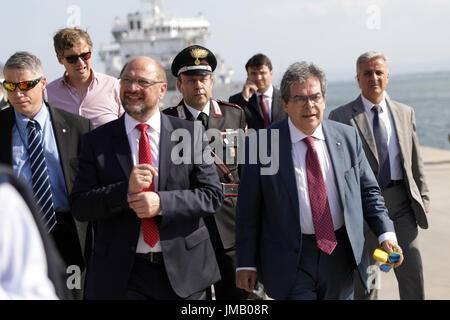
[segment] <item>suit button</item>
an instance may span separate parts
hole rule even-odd
[[[131,252],[135,253],[136,252],[136,248],[135,247],[131,247],[130,250]]]
[[[299,252],[299,248],[295,248],[294,251],[297,255]]]

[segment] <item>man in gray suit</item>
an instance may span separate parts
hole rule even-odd
[[[429,190],[425,181],[424,171],[419,149],[419,144],[416,131],[414,110],[408,106],[389,99],[385,91],[389,78],[389,74],[387,58],[381,53],[372,51],[362,54],[357,61],[357,78],[362,94],[355,100],[332,111],[328,118],[357,128],[363,142],[363,147],[371,167],[376,176],[386,203],[390,217],[393,221],[399,244],[403,249],[405,260],[401,267],[394,269],[399,285],[400,299],[424,299],[424,283],[421,257],[418,246],[418,226],[424,229],[428,228],[427,216],[429,205]],[[356,298],[364,298],[364,292],[357,291]],[[376,299],[376,292],[365,298]],[[367,236],[373,238],[367,229]],[[377,244],[372,243],[371,251]],[[355,283],[356,287],[360,287],[359,283]]]

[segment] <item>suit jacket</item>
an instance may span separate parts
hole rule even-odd
[[[288,124],[288,118],[272,125],[268,133],[268,154],[278,151],[270,142],[274,130],[279,130],[279,157],[278,170],[274,175],[261,175],[260,170],[273,164],[262,165],[258,160],[256,164],[250,164],[246,160],[241,177],[241,184],[238,198],[236,230],[237,252],[237,267],[257,267],[258,274],[269,296],[276,299],[284,299],[294,284],[298,266],[302,253],[302,237],[299,214],[299,203],[292,154],[292,146]],[[386,232],[394,232],[392,221],[389,219],[381,192],[365,156],[356,129],[330,121],[324,120],[322,123],[328,151],[335,175],[335,181],[344,217],[346,231],[352,248],[354,260],[364,284],[368,276],[369,256],[363,230],[363,221],[367,221],[373,232],[378,236]],[[260,139],[260,130],[257,134],[257,139]]]
[[[85,287],[86,299],[126,299],[127,283],[134,261],[139,234],[141,227],[141,221],[127,203],[128,180],[133,167],[129,143],[125,129],[124,116],[118,119],[99,127],[85,136],[83,149],[79,159],[80,167],[71,196],[71,202],[75,217],[83,221],[96,221],[96,230],[93,254],[87,272]],[[203,163],[195,164],[194,157],[200,152],[204,151],[201,145],[194,148],[194,141],[189,145],[192,151],[189,164],[176,164],[171,161],[171,151],[178,143],[171,140],[171,133],[176,129],[181,128],[188,131],[195,142],[201,142],[202,130],[194,131],[194,123],[161,114],[161,124],[158,181],[159,195],[161,200],[162,214],[155,218],[158,224],[163,257],[166,271],[172,287],[176,294],[183,298],[206,288],[221,278],[208,232],[201,217],[214,214],[221,204],[223,196],[214,166]]]
[[[403,173],[406,186],[411,202],[411,207],[413,211],[418,225],[424,229],[428,228],[427,218],[425,212],[429,206],[429,190],[425,180],[424,169],[420,154],[420,148],[416,132],[416,127],[414,110],[408,106],[386,98],[387,105],[392,115],[394,127],[396,131],[401,157]],[[360,96],[355,100],[334,110],[330,113],[329,119],[337,121],[355,127],[358,131],[363,143],[363,147],[371,167],[376,176],[378,175],[379,166],[375,140],[371,129],[371,125]]]
[[[11,168],[1,165],[0,168],[0,184],[6,182],[14,186],[28,206],[38,229],[44,248],[47,264],[47,269],[48,277],[51,281],[55,289],[55,291],[59,299],[64,300],[70,300],[73,298],[70,293],[67,287],[66,282],[67,275],[64,263],[57,249],[51,236],[49,235],[43,222],[41,213],[36,209],[36,203],[29,185],[20,180]]]
[[[89,120],[77,115],[74,115],[65,111],[46,105],[49,110],[54,133],[61,163],[67,194],[71,192],[77,169],[78,162],[77,158],[81,147],[81,138],[83,134],[91,130],[92,126]],[[0,111],[0,145],[3,151],[0,154],[0,162],[10,166],[13,164],[12,153],[12,132],[15,121],[15,115],[13,106]],[[86,239],[87,235],[87,223],[81,223],[75,220],[81,249],[85,250]]]
[[[243,97],[241,92],[229,97],[229,102],[238,105],[244,109],[248,128],[251,128],[257,130],[264,128],[264,117],[259,104],[256,93],[247,102]],[[274,87],[272,99],[271,119],[271,123],[279,121],[287,117],[287,115],[284,110],[282,103],[280,90]]]
[[[222,101],[211,100],[209,117],[207,129],[213,128],[219,130],[224,133],[220,142],[222,146],[222,157],[216,166],[216,171],[219,177],[220,181],[226,188],[232,184],[236,185],[236,189],[235,193],[228,193],[224,190],[225,196],[222,206],[213,217],[219,237],[214,236],[215,227],[208,226],[213,242],[214,249],[217,247],[217,241],[221,241],[222,245],[226,250],[235,246],[235,214],[237,198],[237,187],[239,184],[239,169],[236,154],[237,156],[236,146],[227,140],[233,140],[236,136],[235,129],[240,129],[244,132],[246,124],[244,111],[239,106],[226,103]],[[192,121],[196,120],[185,106],[184,101],[181,101],[179,105],[175,107],[165,109],[164,113],[173,116],[186,119]],[[227,174],[231,172],[232,178]],[[227,157],[232,160],[227,162]],[[242,137],[238,141],[243,141]]]

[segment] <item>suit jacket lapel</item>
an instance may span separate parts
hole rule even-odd
[[[353,117],[362,137],[368,145],[370,150],[374,156],[374,157],[378,162],[378,157],[376,149],[376,143],[371,129],[372,125],[370,123],[369,119],[362,102],[361,96],[359,96],[353,104]]]
[[[116,120],[116,124],[113,128],[113,138],[112,136],[113,147],[118,160],[126,176],[127,180],[129,180],[130,174],[132,170],[133,164],[131,155],[131,151],[125,127],[124,116]]]
[[[344,139],[342,138],[341,134],[328,125],[328,121],[324,120],[322,123],[325,141],[330,158],[332,164],[336,182],[336,185],[340,196],[341,204],[342,209],[345,198],[345,180],[344,176],[345,172],[343,165],[344,161],[343,160],[344,156],[343,143]]]
[[[294,166],[292,158],[292,144],[290,135],[288,121],[287,117],[282,123],[279,132],[279,144],[280,148],[279,153],[279,169],[281,180],[279,185],[282,186],[282,185],[286,186],[291,202],[292,208],[295,208],[295,214],[298,220],[299,218],[299,208],[297,188],[297,184],[295,180],[295,175]]]
[[[13,127],[15,123],[15,119],[14,110],[12,106],[2,112],[2,116],[0,124],[0,138],[2,149],[0,153],[0,162],[9,165],[13,165],[12,158],[12,145]]]
[[[280,120],[285,118],[285,112],[281,102],[281,92],[277,89],[274,88],[272,99],[272,118],[272,123]]]
[[[71,144],[72,139],[70,138],[72,134],[70,127],[62,116],[57,111],[47,104],[48,109],[51,117],[51,121],[55,138],[59,153],[60,161],[62,169],[67,190],[71,190],[70,181],[70,166],[71,148],[74,148]]]
[[[406,140],[406,139],[410,137],[406,133],[407,129],[405,128],[405,124],[408,123],[403,117],[401,112],[396,103],[388,99],[386,99],[387,106],[389,109],[392,116],[393,122],[393,130],[395,130],[397,137],[401,155],[407,154],[405,148],[408,144]]]
[[[158,187],[159,190],[165,190],[167,182],[167,178],[171,161],[171,152],[175,143],[172,141],[170,136],[174,129],[169,119],[170,118],[161,112],[161,128],[159,146],[159,152],[160,160],[159,158]]]
[[[250,99],[248,105],[255,110],[256,110],[262,120],[264,120],[264,116],[263,116],[261,108],[258,101],[257,95],[255,92]]]

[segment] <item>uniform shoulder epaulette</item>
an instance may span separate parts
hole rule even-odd
[[[243,109],[238,105],[236,104],[232,104],[232,103],[220,100],[216,100],[218,103],[233,107],[240,109]]]
[[[163,113],[168,115],[175,116],[177,115],[176,108],[177,107],[169,107],[162,110]]]

